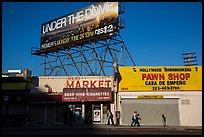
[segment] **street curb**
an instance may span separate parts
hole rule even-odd
[[[108,130],[119,129],[123,130],[124,129],[141,130],[195,130],[193,131],[198,130],[202,130],[202,127],[198,126],[200,127],[185,126],[185,127],[183,126],[179,127],[175,127],[171,126],[171,127],[166,126],[168,127],[154,126],[143,126],[139,127],[123,126],[117,126],[113,125],[115,126],[109,125],[99,125],[83,126],[75,126],[69,127],[71,126],[66,126],[60,125],[62,126],[58,126],[54,125],[56,126],[31,126],[15,127],[2,127],[2,129],[31,129],[41,129],[45,128],[52,129],[56,129],[60,128],[65,129],[101,129]]]

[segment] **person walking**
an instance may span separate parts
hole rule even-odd
[[[136,122],[134,123],[136,123],[139,128],[140,126],[140,122],[138,121],[142,119],[140,118],[138,113],[137,112],[136,118]]]
[[[132,116],[132,121],[131,125],[132,127],[136,125],[137,112],[138,111],[135,111]]]
[[[112,112],[110,110],[110,116],[111,124],[114,125],[113,116]]]
[[[108,123],[106,124],[110,125],[110,124],[114,125],[113,116],[112,112],[109,110],[108,109],[107,115]]]
[[[163,126],[166,127],[166,118],[164,114],[162,114],[163,122]]]

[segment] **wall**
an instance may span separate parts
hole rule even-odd
[[[68,76],[39,76],[39,90],[44,92],[48,92],[48,86],[51,87],[53,93],[54,92],[62,92],[63,90],[63,88],[70,88],[68,87],[75,88],[83,88],[83,81],[86,81],[85,84],[88,88],[95,87],[99,87],[99,81],[101,81],[103,82],[100,82],[100,86],[103,87],[113,87],[113,77],[111,76],[72,76],[74,77]],[[73,87],[71,86],[72,84],[73,81]],[[87,86],[87,81],[89,82]],[[110,82],[105,82],[107,81],[112,81]],[[47,87],[44,86],[47,85]],[[95,81],[97,82],[94,82]]]
[[[157,123],[154,124],[158,125],[163,123],[158,121],[160,117],[159,117],[154,113],[161,112],[160,110],[164,110],[167,115],[167,125],[188,126],[202,126],[202,91],[182,91],[184,92],[179,91],[175,92],[176,91],[173,92],[121,92],[119,93],[120,103],[120,108],[122,115],[121,120],[122,124],[129,124],[131,121],[131,116],[134,111],[137,110],[143,115],[146,116],[145,121],[141,121],[141,124],[151,124],[153,122],[157,119]],[[143,99],[143,101],[139,101],[139,102],[136,100],[142,100],[137,97],[141,95],[162,95],[164,99],[158,99],[162,101],[163,100],[164,105],[160,106],[160,107],[157,105],[150,107],[150,103],[153,105],[155,101],[154,102],[150,102],[152,100],[150,99]],[[169,99],[175,99],[178,100],[171,103],[169,102],[170,103],[165,102]],[[157,117],[157,118],[151,117],[153,118],[148,118],[147,115],[151,115],[151,113]],[[123,102],[123,98],[125,98],[127,103],[130,103],[124,105]],[[148,123],[148,119],[152,121]],[[127,102],[127,99],[129,99],[129,102]],[[145,105],[145,104],[149,104],[149,106]],[[178,120],[178,123],[176,123],[176,120]],[[168,105],[171,104],[171,106]],[[155,110],[155,112],[152,111]],[[150,110],[145,110],[148,109]]]
[[[202,126],[202,92],[195,92],[193,93],[186,93],[180,97],[179,103],[180,115],[181,122],[181,126]]]

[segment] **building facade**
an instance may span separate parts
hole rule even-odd
[[[115,109],[114,100],[115,92],[113,84],[113,76],[39,76],[33,82],[35,83],[31,90],[31,93],[29,97],[30,106],[31,122],[32,125],[47,124],[68,124],[72,125],[95,124],[107,124],[107,111],[109,110],[114,111]]]
[[[141,125],[163,125],[163,120],[162,115],[165,115],[167,122],[167,126],[202,126],[202,66],[189,66],[145,67],[131,66],[133,67],[118,67],[118,72],[115,76],[34,76],[30,77],[26,71],[22,74],[17,74],[19,77],[5,77],[4,73],[2,88],[2,109],[3,125],[21,124],[22,125],[50,125],[63,124],[71,126],[78,126],[86,124],[107,124],[107,113],[109,109],[112,112],[114,117],[114,124],[125,125],[130,125],[132,121],[131,117],[134,111],[138,111],[142,120],[140,122]]]
[[[131,117],[134,111],[138,111],[142,120],[140,121],[141,125],[163,125],[163,121],[162,114],[164,114],[166,118],[168,126],[202,126],[202,66],[192,66],[186,67],[182,66],[154,67],[138,67],[120,67],[119,70],[118,88],[119,100],[119,108],[121,112],[121,125],[130,125],[132,121]]]
[[[27,99],[29,92],[30,94],[31,81],[30,79],[31,75],[31,71],[27,69],[24,69],[23,74],[21,70],[8,70],[8,72],[3,72],[2,75],[2,82],[1,99],[2,103],[1,104],[2,116],[1,114],[2,120],[2,126],[16,126],[23,125],[27,124],[27,113],[29,109],[29,105],[27,103]]]

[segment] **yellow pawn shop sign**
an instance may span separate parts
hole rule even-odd
[[[134,66],[132,67],[119,67],[118,70],[119,70],[120,78],[118,79],[119,85],[118,91],[202,91],[202,66],[153,66],[155,67],[147,66],[149,67],[141,66]]]

